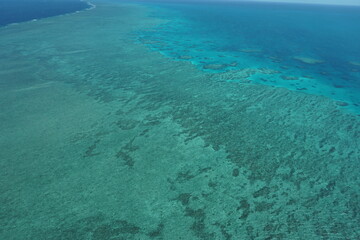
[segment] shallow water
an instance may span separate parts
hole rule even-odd
[[[291,89],[329,97],[343,102],[356,112],[359,112],[360,96],[360,39],[360,7],[264,3],[165,3],[147,4],[158,11],[154,14],[170,21],[156,28],[156,31],[143,33],[140,40],[155,50],[160,51],[165,55],[175,59],[190,61],[201,69],[212,72],[223,72],[236,69],[253,68],[267,68],[277,72],[270,77],[259,74],[248,78],[252,82]]]
[[[270,77],[276,73],[268,69],[246,68],[227,72],[205,71],[188,61],[174,61],[138,41],[140,32],[154,31],[154,27],[165,23],[164,19],[156,17],[157,12],[147,6],[95,0],[97,7],[91,11],[28,22],[0,29],[0,215],[0,239],[247,239],[360,239],[359,201],[360,121],[358,116],[347,111],[331,98],[247,81],[249,75],[261,74]]]

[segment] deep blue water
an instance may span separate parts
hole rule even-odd
[[[294,4],[252,3],[159,3],[145,3],[154,9],[154,16],[160,16],[171,21],[166,24],[157,27],[156,31],[142,32],[140,40],[156,50],[172,58],[181,60],[190,61],[206,71],[213,72],[224,72],[236,69],[255,68],[264,68],[276,70],[275,74],[267,75],[256,74],[251,76],[250,80],[257,83],[287,88],[292,90],[327,96],[342,102],[350,108],[358,108],[360,104],[360,7]]]
[[[89,7],[88,3],[78,0],[0,0],[0,26],[4,26],[13,23],[17,23],[31,20],[44,18],[59,15],[73,12],[85,9]]]

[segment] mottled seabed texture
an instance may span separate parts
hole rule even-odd
[[[197,55],[186,54],[178,62],[166,52],[159,53],[152,42],[142,43],[144,36],[164,35],[172,20],[165,17],[156,17],[157,12],[165,9],[117,2],[93,1],[98,6],[93,10],[0,28],[0,128],[0,239],[137,239],[352,239],[360,239],[360,146],[360,120],[355,108],[345,108],[357,102],[350,99],[338,99],[327,94],[320,94],[255,82],[258,76],[275,81],[282,70],[276,68],[277,64],[266,66],[249,64],[245,67],[218,66],[218,62],[204,64],[188,61]],[[326,64],[326,59],[300,52],[284,63],[284,80],[302,84],[300,80],[292,79],[302,68],[291,70],[296,61],[309,74],[317,64]],[[244,48],[240,59],[252,59],[259,51],[249,47]],[[354,63],[347,77],[354,79],[359,66]],[[354,91],[348,86],[341,89]],[[313,74],[314,83],[318,76]]]

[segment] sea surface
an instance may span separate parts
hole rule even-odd
[[[292,90],[330,97],[358,112],[360,111],[360,7],[304,4],[233,2],[223,3],[215,2],[207,3],[201,2],[163,3],[147,4],[157,10],[154,14],[170,21],[158,27],[156,31],[144,33],[140,38],[142,42],[146,43],[153,49],[159,51],[173,59],[190,61],[204,71],[215,72],[224,72],[237,69],[256,68],[268,69],[274,73],[270,77],[259,74],[248,77],[251,82],[280,87],[284,87]]]
[[[0,0],[0,26],[4,26],[13,23],[26,22],[24,21],[34,20],[65,14],[83,10],[90,7],[86,1],[74,0]]]
[[[176,3],[126,2],[114,0],[91,0],[95,7],[72,14],[64,14],[80,2],[32,2],[31,7],[17,9],[10,24],[0,27],[0,240],[49,240],[106,240],[115,239],[138,240],[304,240],[355,240],[360,239],[360,119],[358,110],[359,88],[359,8],[353,7],[251,3]],[[52,5],[56,11],[53,17],[42,17],[51,12]]]

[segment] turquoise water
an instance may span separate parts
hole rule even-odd
[[[0,27],[0,240],[181,240],[315,240],[360,239],[360,117],[347,109],[356,110],[349,95],[356,92],[356,41],[355,31],[350,41],[348,36],[356,26],[357,14],[345,14],[357,9],[319,6],[248,4],[134,4],[111,0],[94,0],[95,7],[85,11]],[[309,22],[323,23],[321,13],[334,15],[339,9],[346,12],[341,18],[324,27],[308,26]],[[330,31],[343,17],[345,29]],[[296,13],[317,17],[301,22]],[[350,26],[345,24],[352,16],[355,23]],[[344,84],[335,86],[333,80]],[[346,80],[339,77],[346,73]]]
[[[360,96],[360,7],[289,4],[263,3],[158,3],[147,5],[156,9],[156,14],[170,21],[151,31],[141,33],[140,40],[156,50],[174,59],[189,61],[206,71],[213,72],[224,72],[237,69],[256,68],[262,68],[271,69],[273,73],[270,77],[259,74],[253,75],[247,79],[257,83],[281,87],[313,94],[326,96],[339,101],[339,105],[349,107],[359,113]]]

